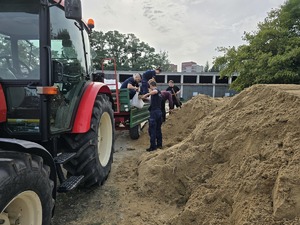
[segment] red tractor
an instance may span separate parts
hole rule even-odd
[[[113,102],[110,90],[104,83],[92,81],[98,75],[93,73],[91,51],[89,43],[89,36],[90,28],[82,22],[81,1],[76,0],[2,0],[0,4],[0,224],[45,225],[50,224],[55,202],[57,191],[65,192],[73,189],[79,185],[86,187],[102,184],[106,180],[111,169],[114,149],[114,119]]]

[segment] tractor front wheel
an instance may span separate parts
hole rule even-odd
[[[111,165],[113,160],[114,144],[114,121],[113,112],[109,98],[105,95],[99,95],[96,99],[93,109],[90,129],[87,133],[83,134],[69,135],[65,137],[65,139],[72,152],[76,152],[77,153],[75,157],[64,165],[64,167],[70,175],[84,175],[83,186],[85,187],[89,187],[93,185],[102,185],[107,178],[111,169]]]
[[[19,152],[0,151],[0,175],[1,179],[0,184],[0,224],[9,225],[19,224],[20,225],[47,225],[51,223],[52,211],[54,205],[54,201],[52,197],[52,193],[54,185],[53,181],[49,179],[50,169],[48,166],[44,165],[41,157]]]

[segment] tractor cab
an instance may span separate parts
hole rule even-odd
[[[47,140],[54,135],[70,131],[74,120],[79,101],[88,82],[88,78],[92,70],[90,48],[88,38],[88,29],[81,20],[81,7],[74,1],[66,1],[65,10],[61,1],[17,0],[5,0],[1,2],[0,13],[0,83],[4,93],[6,102],[1,102],[2,108],[6,103],[6,122],[1,125],[1,137],[6,136],[32,140]]]
[[[111,170],[114,148],[114,128],[113,103],[111,93],[107,85],[101,82],[92,82],[92,65],[89,41],[89,28],[81,21],[81,0],[1,0],[0,5],[0,200],[0,224],[30,224],[35,225],[50,224],[56,197],[56,191],[64,192],[72,190],[78,186],[87,188],[96,185],[100,185],[105,182]]]

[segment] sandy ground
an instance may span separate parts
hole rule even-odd
[[[113,225],[126,224],[131,224],[131,222],[124,222],[125,219],[129,221],[134,220],[139,221],[141,214],[147,215],[152,210],[157,213],[158,208],[154,207],[154,208],[147,204],[141,205],[141,202],[135,201],[137,198],[136,194],[137,186],[137,169],[140,155],[145,154],[152,155],[144,150],[148,147],[148,143],[147,124],[143,129],[141,135],[140,140],[131,140],[127,131],[116,131],[114,161],[112,166],[112,170],[108,179],[104,185],[100,187],[96,187],[90,190],[78,190],[68,193],[59,193],[57,199],[57,203],[55,211],[55,217],[53,218],[52,225],[60,225],[64,224],[69,225],[100,225],[109,224]]]
[[[127,132],[117,132],[115,159],[110,177],[103,186],[89,190],[79,190],[65,194],[59,194],[53,225],[63,224],[74,225],[98,225],[102,224],[113,225],[150,225],[154,224],[181,225],[253,225],[295,225],[300,224],[300,117],[299,109],[300,101],[300,87],[296,85],[256,85],[231,98],[213,99],[203,95],[196,96],[170,115],[163,127],[164,149],[149,153],[145,151],[149,143],[148,135],[145,131],[138,141],[130,140]]]

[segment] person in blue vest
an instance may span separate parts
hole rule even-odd
[[[153,79],[155,82],[155,79],[156,75],[160,74],[162,70],[161,69],[160,67],[159,67],[154,70],[147,70],[147,71],[143,73],[142,77],[142,81],[141,90],[140,94],[143,95],[147,94],[149,92],[148,90],[149,86],[148,82]]]
[[[121,89],[127,89],[125,88],[129,89],[129,96],[131,100],[139,89],[139,83],[140,83],[142,78],[141,75],[142,74],[137,73],[135,74],[131,77],[130,77],[123,82],[121,86]]]
[[[159,91],[157,87],[155,81],[150,81],[149,83],[151,91],[143,96],[143,97],[147,98],[147,97],[151,96],[150,106],[149,109],[150,113],[149,124],[149,128],[148,130],[150,138],[150,147],[145,150],[147,151],[153,151],[157,149],[158,148],[162,148],[162,133],[161,129],[162,121],[162,113],[161,106],[162,96],[160,90]]]

